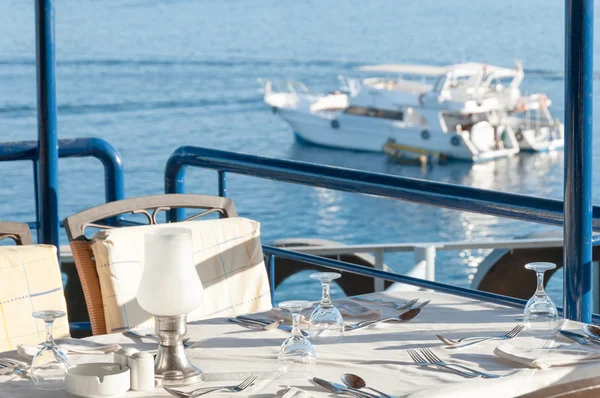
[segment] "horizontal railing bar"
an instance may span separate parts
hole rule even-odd
[[[469,298],[479,299],[484,298],[488,301],[520,308],[525,307],[526,301],[521,299],[455,286],[426,280],[381,270],[365,266],[339,261],[302,253],[294,252],[284,249],[263,245],[263,252],[267,255],[275,255],[276,257],[285,258],[349,272],[375,278],[379,278],[394,282],[403,283],[419,287]]]
[[[165,193],[184,193],[185,167],[192,166],[292,183],[375,196],[470,212],[554,225],[563,225],[563,201],[498,191],[487,190],[445,183],[337,167],[246,154],[191,146],[183,146],[176,150],[169,159],[165,168]],[[600,230],[600,207],[594,206],[592,210],[593,216],[592,225],[595,230]]]
[[[410,252],[419,247],[435,247],[437,251],[450,250],[473,249],[506,249],[529,248],[561,247],[563,242],[562,238],[555,238],[551,239],[530,239],[514,240],[492,241],[470,241],[436,242],[402,243],[365,244],[325,246],[286,246],[284,249],[298,252],[322,255],[365,253],[381,250],[385,252]]]
[[[291,251],[266,245],[263,245],[263,252],[267,257],[274,256],[317,265],[327,268],[344,271],[369,277],[382,279],[394,282],[402,283],[423,288],[477,300],[484,300],[492,303],[510,306],[521,309],[525,306],[527,301],[512,297],[466,288],[421,279],[380,270],[366,266],[359,265]],[[593,313],[592,318],[595,323],[600,322],[600,315]],[[563,311],[561,307],[558,307],[559,314],[562,315]]]

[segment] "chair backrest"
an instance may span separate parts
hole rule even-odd
[[[63,290],[62,280],[55,247],[48,245],[33,245],[33,240],[27,224],[12,222],[0,222],[0,240],[11,239],[18,245],[0,246],[0,306],[2,310],[0,314],[0,351],[15,349],[18,344],[37,344],[44,339],[44,321],[32,318],[31,313],[37,310],[48,308],[67,311],[66,303]],[[57,319],[53,327],[55,337],[69,337],[68,317]]]
[[[212,213],[219,212],[224,218],[236,217],[237,213],[232,201],[226,198],[191,194],[168,194],[127,199],[105,204],[80,212],[65,219],[64,224],[71,246],[75,263],[81,282],[92,327],[93,335],[107,333],[105,313],[100,281],[90,241],[84,234],[87,227],[106,229],[115,228],[100,223],[104,220],[129,213],[145,215],[149,224],[157,224],[157,212],[178,208],[199,209],[203,211],[184,220],[190,221]]]
[[[593,377],[595,378],[590,378],[563,383],[544,388],[527,394],[521,395],[516,398],[595,398],[600,396],[600,377]]]
[[[12,222],[0,222],[0,240],[6,239],[10,239],[14,240],[17,245],[29,245],[33,244],[32,236],[28,225],[24,223]]]

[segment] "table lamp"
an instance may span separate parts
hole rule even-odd
[[[202,380],[202,372],[190,363],[185,353],[182,341],[187,331],[186,319],[187,314],[201,305],[203,297],[203,287],[195,268],[193,257],[192,233],[188,228],[164,228],[156,232],[145,234],[144,267],[137,294],[137,299],[140,307],[154,316],[156,333],[159,338],[159,347],[154,366],[155,376],[161,385],[178,386],[195,383]]]

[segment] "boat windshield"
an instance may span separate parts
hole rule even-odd
[[[434,92],[441,92],[444,87],[446,80],[446,75],[441,75],[437,79],[433,89]]]

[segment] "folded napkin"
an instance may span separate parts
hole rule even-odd
[[[106,354],[118,351],[121,347],[117,344],[105,345],[86,340],[72,339],[60,339],[55,341],[60,349],[67,354],[99,355]],[[24,358],[32,359],[42,347],[41,345],[33,346],[19,345],[17,348],[17,354]]]
[[[283,398],[312,398],[312,396],[304,391],[295,387],[288,387],[282,391],[280,397]]]
[[[503,343],[494,350],[494,354],[499,357],[533,368],[546,369],[555,366],[573,365],[600,360],[600,351],[595,349],[588,349],[574,344],[555,348],[534,348],[518,347],[508,343]]]

